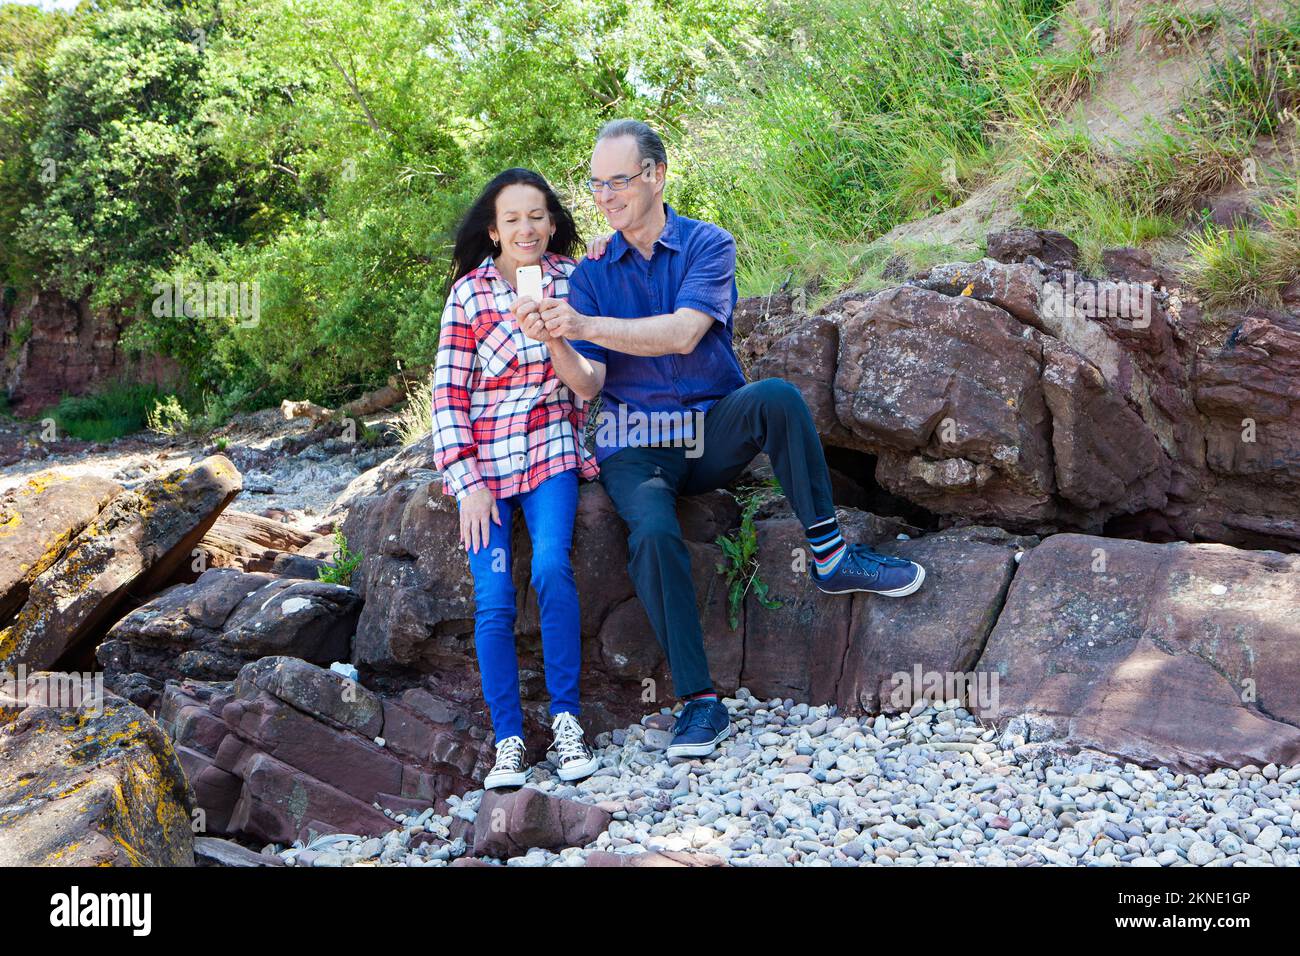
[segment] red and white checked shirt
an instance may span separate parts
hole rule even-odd
[[[599,473],[595,460],[582,443],[586,413],[581,400],[555,376],[547,344],[529,338],[522,332],[509,310],[517,296],[489,256],[452,286],[442,317],[433,388],[433,437],[435,465],[443,474],[444,492],[459,499],[486,486],[498,501],[529,491],[551,476],[576,467],[583,478],[592,479]],[[578,265],[574,259],[547,252],[541,259],[543,294],[552,298],[567,299],[569,276]]]

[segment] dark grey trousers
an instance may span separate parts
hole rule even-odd
[[[719,401],[706,413],[698,457],[688,458],[684,447],[638,447],[622,449],[602,461],[600,480],[629,529],[629,574],[671,668],[675,692],[679,698],[712,689],[691,574],[690,559],[675,512],[677,496],[698,494],[726,486],[761,452],[768,454],[782,489],[805,529],[835,516],[829,474],[811,415],[797,388],[782,379],[765,379],[742,387]]]

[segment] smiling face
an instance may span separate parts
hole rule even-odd
[[[534,186],[517,183],[505,187],[498,193],[495,201],[496,219],[494,226],[488,229],[491,240],[501,243],[497,257],[500,264],[507,267],[538,264],[546,250],[549,241],[556,231],[555,223],[548,210],[545,195]]]
[[[631,228],[651,217],[657,206],[661,205],[665,171],[663,164],[655,165],[641,158],[636,139],[631,136],[618,136],[600,140],[594,149],[591,164],[591,178],[609,180],[621,176],[633,176],[626,189],[617,192],[604,185],[592,196],[612,229],[622,231]]]

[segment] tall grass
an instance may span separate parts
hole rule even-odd
[[[432,430],[432,376],[407,386],[407,405],[401,410],[395,423],[395,428],[403,448],[429,436]]]
[[[732,70],[739,93],[705,111],[681,143],[682,193],[695,213],[713,217],[735,233],[739,247],[738,281],[744,292],[765,292],[785,282],[819,275],[834,285],[855,278],[862,250],[873,239],[902,221],[958,205],[988,172],[997,135],[1008,114],[1037,115],[1047,111],[1042,102],[1076,94],[1092,65],[1091,53],[1062,58],[1047,48],[1056,3],[1045,0],[844,0],[829,7],[807,0],[796,0],[791,17],[802,26],[787,48],[767,47],[745,62],[723,57],[718,67]]]
[[[162,396],[156,386],[115,382],[96,392],[79,396],[64,396],[47,415],[54,419],[59,437],[71,437],[94,442],[109,442],[116,438],[142,429]]]
[[[1300,180],[1298,176],[1291,191],[1262,209],[1267,228],[1238,225],[1226,228],[1208,224],[1202,232],[1189,237],[1188,248],[1191,263],[1188,273],[1188,281],[1212,310],[1228,306],[1243,307],[1256,303],[1277,306],[1282,289],[1300,276]]]
[[[1135,245],[1176,235],[1195,219],[1200,201],[1238,176],[1259,136],[1276,132],[1294,115],[1300,83],[1300,15],[1293,3],[1274,21],[1224,8],[1196,9],[1177,3],[1154,5],[1131,23],[1085,24],[1055,0],[844,0],[831,6],[798,0],[785,6],[796,29],[786,44],[768,42],[742,60],[719,51],[717,69],[731,71],[735,95],[705,106],[674,139],[678,198],[691,214],[720,221],[738,237],[738,281],[744,295],[809,284],[832,290],[856,282],[867,288],[881,281],[872,242],[897,224],[954,208],[995,175],[1017,182],[1017,215],[1029,225],[1063,230],[1080,242],[1086,266],[1097,267],[1106,246]],[[1072,106],[1133,47],[1125,42],[1134,27],[1150,38],[1188,42],[1231,28],[1242,52],[1218,60],[1208,44],[1202,79],[1166,128],[1149,128],[1136,146],[1118,149],[1061,122]]]
[[[1220,24],[1237,28],[1241,49],[1224,57],[1208,53],[1200,79],[1165,128],[1148,128],[1136,146],[1123,150],[1101,145],[1084,132],[1059,125],[1037,128],[1023,125],[1016,137],[1024,173],[1018,211],[1029,225],[1066,231],[1080,244],[1086,265],[1096,267],[1103,246],[1134,245],[1179,233],[1188,225],[1200,228],[1196,216],[1203,198],[1242,178],[1247,161],[1260,136],[1277,133],[1285,123],[1295,121],[1294,110],[1300,98],[1300,5],[1290,5],[1275,22],[1255,15],[1244,21],[1224,9],[1202,11],[1190,20],[1199,34]],[[1181,6],[1147,13],[1146,26],[1166,32],[1177,31]],[[1250,237],[1239,237],[1242,260],[1249,260]]]

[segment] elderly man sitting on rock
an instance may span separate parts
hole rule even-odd
[[[584,259],[571,277],[569,299],[520,300],[513,311],[526,334],[547,342],[557,376],[585,401],[603,396],[595,434],[601,482],[629,528],[629,574],[670,665],[675,693],[685,701],[668,754],[672,757],[708,757],[732,731],[727,711],[713,690],[694,593],[689,555],[676,516],[676,498],[726,487],[761,452],[768,454],[783,491],[805,530],[813,558],[809,571],[814,586],[831,595],[863,591],[898,598],[916,592],[926,576],[920,565],[845,542],[836,519],[829,474],[812,417],[798,390],[781,378],[746,383],[732,344],[732,315],[737,299],[734,238],[717,225],[681,216],[663,200],[667,160],[662,140],[649,126],[635,120],[615,120],[600,129],[592,156],[589,189],[614,232],[602,257]]]

